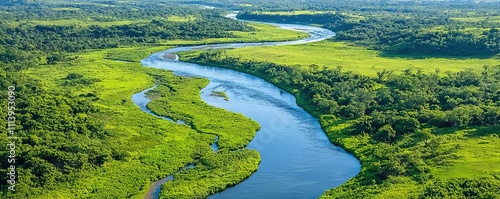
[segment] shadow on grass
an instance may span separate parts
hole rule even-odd
[[[496,134],[496,135],[500,135],[500,125],[496,125],[494,126],[482,126],[476,127],[474,131],[471,131],[466,134],[467,137],[473,138],[485,136]]]
[[[433,134],[438,135],[443,135],[459,133],[460,132],[464,133],[465,136],[470,138],[474,138],[491,135],[495,134],[500,136],[500,125],[495,125],[493,126],[475,126],[464,128],[436,128]]]

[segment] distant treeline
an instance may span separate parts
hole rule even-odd
[[[483,21],[455,21],[450,18],[453,16],[460,16],[460,14],[445,14],[434,11],[430,12],[424,11],[414,8],[413,10],[403,11],[395,10],[392,12],[378,10],[358,12],[349,11],[357,15],[339,12],[337,13],[316,13],[292,15],[274,14],[254,12],[243,12],[238,17],[242,19],[251,20],[293,23],[301,23],[322,24],[324,28],[337,32],[336,40],[350,41],[392,54],[425,55],[458,56],[489,56],[500,53],[500,38],[499,29],[494,29],[500,24],[498,23]],[[479,33],[475,33],[464,31],[465,28],[474,28],[480,30]],[[440,27],[440,29],[434,29],[432,28]]]

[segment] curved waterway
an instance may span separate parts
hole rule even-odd
[[[332,37],[334,33],[326,29],[303,25],[267,23],[286,29],[308,32],[311,36],[302,40],[283,42],[242,43],[207,45],[175,48],[154,54],[141,61],[144,66],[174,71],[174,74],[182,76],[197,76],[206,78],[210,80],[210,84],[201,91],[201,99],[210,105],[242,114],[260,123],[261,129],[247,147],[259,151],[261,160],[258,170],[247,179],[236,185],[208,197],[212,199],[264,199],[285,198],[289,199],[300,198],[317,198],[328,189],[339,186],[360,172],[360,163],[353,155],[330,143],[320,126],[319,121],[298,106],[294,96],[260,78],[233,70],[182,62],[175,60],[166,60],[162,58],[163,54],[203,49],[237,48],[251,46],[268,46],[301,44],[319,41]],[[151,113],[145,106],[148,101],[142,92],[134,95],[133,101],[144,111]],[[150,196],[157,199],[160,185],[172,179],[172,175],[155,183],[157,192]],[[229,96],[229,101],[210,95],[212,91],[223,91]],[[234,14],[228,16],[235,18]]]

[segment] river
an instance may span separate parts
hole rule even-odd
[[[302,40],[283,42],[245,43],[219,44],[174,48],[154,54],[141,61],[144,66],[174,71],[174,74],[182,76],[197,76],[209,79],[211,83],[200,92],[202,100],[210,105],[242,114],[260,123],[261,129],[247,147],[259,151],[262,158],[258,170],[247,179],[235,186],[226,189],[208,197],[212,199],[265,199],[284,198],[288,199],[301,198],[317,198],[327,190],[342,184],[359,173],[360,169],[360,163],[353,155],[330,143],[320,126],[318,120],[309,114],[296,104],[295,97],[283,90],[257,77],[232,70],[215,67],[211,67],[171,60],[162,59],[162,54],[202,49],[237,48],[251,46],[296,45],[324,40],[336,35],[331,31],[321,28],[303,25],[267,23],[286,29],[308,32],[311,36]],[[135,94],[133,100],[144,112],[152,113],[144,107],[149,102],[142,93]],[[210,95],[212,91],[223,91],[229,96],[229,101]],[[156,183],[158,194],[160,184],[172,179],[172,175]],[[227,16],[235,19],[235,14]],[[157,194],[150,198],[158,198]]]

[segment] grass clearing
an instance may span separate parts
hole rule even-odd
[[[52,8],[52,10],[59,11],[79,11],[80,9],[81,8],[67,7],[61,7],[57,8]]]
[[[493,22],[500,23],[500,16],[490,16],[486,17],[474,17],[456,18],[450,18],[453,20],[460,22],[478,22],[482,21],[489,22]]]
[[[483,32],[488,32],[492,29],[491,28],[487,28],[469,27],[465,27],[467,28],[459,29],[459,31],[466,33],[471,33],[477,36],[479,36],[483,34]],[[429,29],[423,30],[423,32],[430,33],[437,32],[446,33],[450,31],[443,26],[437,26]],[[496,28],[494,29],[500,30],[500,28]]]
[[[481,127],[457,131],[452,134],[443,135],[446,141],[442,144],[440,146],[439,150],[446,151],[455,151],[451,154],[455,154],[457,158],[447,160],[445,165],[437,165],[433,175],[443,178],[474,177],[491,177],[492,174],[500,174],[500,168],[497,166],[500,165],[500,139],[498,135],[500,135],[500,126],[494,126],[492,127]],[[443,161],[443,158],[437,157],[435,161]],[[490,135],[483,135],[488,133],[494,133]]]
[[[374,76],[379,71],[385,69],[394,71],[396,73],[401,73],[406,69],[410,68],[417,69],[422,69],[423,72],[434,72],[437,67],[442,71],[449,71],[456,72],[470,68],[474,70],[480,70],[485,65],[495,66],[500,64],[500,59],[494,58],[483,59],[477,58],[413,58],[383,57],[379,51],[371,50],[343,42],[334,42],[325,41],[321,42],[302,45],[263,47],[249,47],[237,49],[232,49],[227,51],[228,56],[240,57],[244,59],[254,59],[260,61],[266,61],[289,65],[299,65],[302,67],[307,67],[312,64],[334,68],[341,65],[345,70],[367,75]]]
[[[196,17],[192,16],[193,15],[183,16],[177,16],[173,15],[175,16],[169,16],[168,19],[169,21],[180,22],[186,22],[196,20]]]
[[[131,101],[131,95],[153,85],[155,80],[145,72],[154,72],[137,64],[125,64],[103,59],[105,51],[96,51],[79,55],[83,58],[78,61],[70,63],[63,63],[53,66],[44,66],[26,71],[25,73],[44,82],[48,89],[62,89],[69,93],[79,94],[89,92],[96,93],[100,99],[94,103],[100,110],[100,114],[92,116],[101,120],[106,124],[105,128],[111,133],[114,140],[112,144],[127,151],[131,155],[124,161],[115,161],[107,163],[103,169],[88,169],[81,172],[81,176],[71,185],[63,186],[58,190],[48,192],[39,198],[71,198],[75,195],[84,195],[92,193],[95,198],[108,198],[112,196],[123,198],[141,198],[145,192],[148,184],[164,176],[169,175],[193,160],[191,156],[199,148],[203,149],[203,145],[196,144],[197,140],[208,148],[211,141],[201,136],[195,131],[187,127],[158,119],[140,111]],[[89,86],[61,86],[60,81],[70,73],[79,73],[86,77],[98,78],[102,81]]]
[[[325,14],[329,13],[334,14],[337,12],[335,11],[317,11],[307,10],[304,10],[300,11],[287,11],[263,12],[256,12],[254,13],[269,15],[289,15],[287,16],[294,15],[300,15],[307,14],[305,15],[321,14]]]
[[[169,40],[161,42],[164,45],[197,45],[206,44],[225,43],[238,42],[236,43],[247,42],[257,42],[280,41],[286,41],[295,40],[308,37],[309,36],[307,33],[288,30],[278,28],[272,25],[255,23],[249,23],[249,25],[256,28],[255,32],[229,31],[237,36],[234,38],[219,38],[196,40]]]
[[[254,7],[254,5],[250,4],[237,4],[238,6],[245,7]]]
[[[89,18],[84,20],[75,19],[71,19],[51,20],[34,20],[22,22],[11,22],[12,25],[16,26],[22,23],[26,23],[34,25],[54,25],[61,26],[74,25],[85,26],[96,25],[105,27],[109,26],[118,25],[126,25],[136,23],[145,23],[148,21],[146,20],[137,20],[133,21],[131,20],[109,21],[95,21]]]
[[[159,46],[150,46],[132,47],[118,48],[106,51],[105,55],[105,59],[113,60],[117,61],[134,62],[139,62],[143,59],[150,55],[150,54],[168,49],[174,46],[165,46],[161,45]]]

